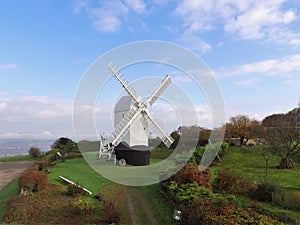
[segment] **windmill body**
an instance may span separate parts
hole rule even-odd
[[[140,114],[137,119],[135,123],[130,125],[128,129],[128,131],[123,138],[123,141],[129,145],[127,146],[138,146],[136,145],[148,146],[148,128],[147,123],[143,123],[143,116]],[[137,107],[131,96],[127,95],[120,98],[120,99],[117,103],[114,110],[114,126],[117,126],[120,122],[130,110],[132,110]]]
[[[112,74],[125,90],[128,94],[128,96],[123,96],[118,102],[115,107],[114,114],[114,124],[115,124],[113,132],[107,138],[109,152],[114,151],[116,156],[116,161],[120,165],[124,165],[128,164],[133,165],[148,165],[150,160],[150,153],[148,145],[148,127],[156,134],[164,144],[168,147],[174,142],[173,138],[156,123],[148,112],[147,107],[148,105],[152,106],[162,93],[168,86],[171,82],[170,76],[166,75],[157,88],[152,93],[149,98],[145,101],[136,93],[119,69],[110,65],[107,66],[108,71]],[[99,159],[106,149],[105,145],[100,144]]]

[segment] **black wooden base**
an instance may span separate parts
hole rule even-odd
[[[123,164],[125,159],[126,163],[126,164],[134,166],[142,166],[149,165],[150,163],[150,151],[148,146],[131,146],[129,147],[126,142],[122,142],[115,146],[114,149],[116,156],[117,162],[122,162]]]

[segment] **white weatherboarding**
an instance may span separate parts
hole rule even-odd
[[[168,147],[174,142],[173,138],[156,123],[148,112],[147,107],[149,104],[151,107],[171,82],[170,76],[166,75],[157,88],[153,92],[147,100],[145,101],[136,93],[119,69],[111,64],[107,65],[107,69],[117,80],[126,91],[128,95],[121,98],[115,106],[114,115],[114,120],[115,126],[113,132],[107,136],[101,136],[99,155],[99,160],[104,155],[108,156],[109,161],[115,148],[122,141],[126,142],[130,146],[136,146],[140,145],[144,146],[148,146],[148,127],[156,134],[164,144]]]

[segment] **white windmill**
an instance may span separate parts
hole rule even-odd
[[[108,155],[110,160],[112,151],[114,150],[116,154],[116,158],[119,162],[120,165],[132,164],[137,165],[145,165],[149,164],[148,134],[149,127],[160,139],[168,148],[173,143],[174,139],[156,123],[148,112],[147,107],[148,105],[152,106],[154,103],[171,82],[170,76],[166,75],[157,88],[153,92],[147,100],[145,101],[135,92],[119,69],[118,69],[110,64],[107,67],[108,71],[115,77],[126,91],[128,95],[121,98],[115,106],[115,126],[113,132],[108,136],[106,144],[101,140],[99,157],[104,154]],[[118,157],[118,146],[122,140],[126,142],[128,146],[121,145],[121,150]],[[140,157],[147,157],[144,160]]]

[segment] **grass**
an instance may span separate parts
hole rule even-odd
[[[300,191],[300,179],[299,181],[300,173],[300,164],[294,162],[295,168],[282,170],[275,168],[279,163],[281,158],[274,155],[270,157],[269,164],[269,174],[266,178],[265,171],[265,161],[262,155],[254,150],[254,148],[244,149],[237,147],[230,147],[223,158],[221,164],[226,167],[230,167],[235,168],[237,172],[241,175],[249,178],[257,182],[267,181],[278,184],[282,188],[287,191],[293,190],[296,191]],[[213,166],[212,170],[215,175],[219,166]]]
[[[265,169],[265,161],[263,157],[260,153],[256,152],[254,148],[249,148],[245,149],[238,147],[230,147],[227,151],[222,159],[222,162],[212,167],[211,170],[213,174],[213,179],[216,175],[220,165],[226,167],[235,168],[239,175],[246,177],[259,183],[265,181],[279,185],[285,193],[294,192],[300,192],[300,164],[295,162],[294,163],[294,169],[289,169],[281,170],[276,168],[282,158],[272,155],[269,160],[269,174],[266,178]],[[246,197],[241,196],[237,196],[238,201],[241,202],[242,207],[248,207],[252,205],[259,206],[267,212],[271,214],[279,216],[283,218],[287,217],[299,222],[300,222],[300,215],[299,211],[287,209],[287,210],[274,204],[260,202],[254,201]]]
[[[55,167],[51,168],[51,172],[49,175],[49,181],[56,183],[62,183],[58,177],[63,176],[73,181],[78,183],[89,190],[96,194],[100,191],[104,185],[111,185],[112,182],[104,178],[94,171],[86,162],[83,158],[76,158],[78,159],[67,160],[64,162],[59,161]],[[158,184],[154,184],[149,186],[137,187],[138,190],[142,192],[143,196],[146,198],[154,212],[160,223],[161,224],[171,224],[174,222],[172,218],[173,212],[173,207],[163,200],[158,188]],[[137,215],[140,221],[146,223],[150,221],[142,221],[146,218],[141,210],[137,210]],[[116,169],[121,168],[116,166],[111,162],[107,162],[110,166],[109,169]],[[151,164],[157,163],[161,159],[151,159]],[[105,162],[101,160],[100,163]],[[135,201],[133,204],[137,204]]]
[[[55,167],[51,167],[51,172],[48,177],[49,177],[49,182],[52,182],[61,184],[63,183],[59,178],[59,176],[62,176],[76,183],[78,183],[82,186],[96,194],[100,191],[103,186],[112,184],[112,182],[104,178],[94,171],[86,162],[83,158],[77,158],[75,159],[67,160],[64,162],[58,161],[58,162]]]
[[[6,204],[8,201],[9,200],[19,192],[18,182],[18,178],[13,179],[8,185],[3,188],[0,193],[0,223],[3,216],[5,211]]]
[[[159,184],[154,184],[152,185],[139,187],[137,188],[143,195],[147,200],[159,222],[159,224],[167,224],[171,225],[176,223],[173,218],[174,207],[168,202],[166,200],[161,194],[159,191]]]
[[[21,156],[16,156],[8,157],[0,158],[0,162],[6,162],[21,161],[26,161],[35,160],[39,159],[39,157],[35,158],[29,155],[19,155]]]
[[[252,148],[244,149],[237,147],[230,147],[225,154],[221,163],[212,167],[211,170],[214,176],[215,176],[220,165],[227,167],[233,167],[240,175],[248,177],[256,182],[260,182],[266,180],[270,182],[276,183],[286,191],[293,191],[300,192],[300,163],[294,163],[295,168],[288,170],[279,170],[275,167],[280,163],[280,157],[272,156],[269,161],[269,176],[265,177],[265,161],[260,153],[255,152]],[[51,172],[49,175],[49,181],[52,182],[62,184],[62,181],[57,177],[63,176],[81,185],[96,194],[101,191],[104,186],[113,184],[113,182],[101,176],[91,168],[83,158],[76,158],[78,159],[67,160],[64,162],[58,161],[56,166],[51,168]],[[176,224],[172,218],[174,207],[164,200],[159,191],[158,184],[138,187],[135,188],[142,193],[151,207],[160,224]],[[259,202],[255,202],[248,198],[237,196],[238,200],[244,206],[254,205],[259,206],[269,213],[284,217],[286,216],[300,222],[300,213],[292,210],[286,210],[275,205]],[[0,216],[3,215],[7,200],[19,192],[16,178],[0,192]],[[119,167],[114,165],[112,161],[108,162],[104,160],[93,160],[91,166],[97,166],[101,162],[105,169],[110,170],[117,175],[120,171],[127,172],[138,170],[143,170],[143,167]],[[4,158],[0,159],[1,162],[11,161],[34,160],[29,156],[18,156],[16,157]],[[137,214],[141,221],[146,223],[144,213],[142,210],[137,210]],[[87,153],[87,156],[91,159],[96,159],[97,153]],[[158,164],[162,159],[151,159],[150,164]],[[134,204],[138,204],[133,197]]]

